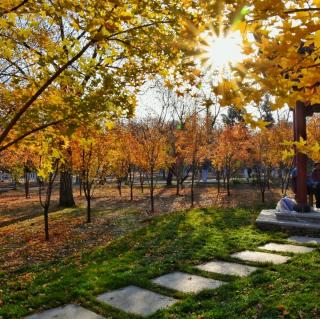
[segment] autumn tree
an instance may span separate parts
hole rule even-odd
[[[10,149],[12,150],[6,150],[2,155],[0,159],[0,164],[1,170],[9,173],[14,183],[14,189],[16,189],[19,179],[23,176],[24,168],[24,164],[19,155],[22,155],[15,149],[16,150]]]
[[[226,76],[219,86],[220,101],[223,106],[232,103],[240,109],[244,109],[247,105],[254,106],[259,109],[260,103],[266,96],[270,97],[268,104],[272,110],[278,110],[288,106],[293,108],[299,100],[307,107],[311,105],[319,104],[319,81],[316,75],[319,68],[319,33],[320,3],[316,0],[312,0],[307,3],[301,0],[294,1],[284,0],[269,1],[265,0],[259,1],[252,0],[246,2],[242,10],[245,13],[234,28],[230,27],[229,31],[236,29],[242,33],[243,41],[242,45],[245,58],[232,68],[232,80]],[[221,11],[221,15],[228,21],[227,4]],[[295,143],[296,149],[306,151],[303,144]],[[245,118],[246,122],[256,122],[252,115]],[[309,142],[309,153],[312,154],[312,148]]]
[[[50,237],[49,236],[49,211],[54,183],[59,170],[60,163],[63,162],[63,159],[61,151],[61,140],[56,136],[54,130],[46,131],[38,134],[37,151],[39,157],[38,161],[36,165],[37,169],[39,188],[39,198],[40,204],[43,208],[45,231],[45,240],[48,241]]]
[[[179,132],[185,130],[185,125],[188,118],[194,114],[197,114],[197,102],[194,98],[189,95],[185,94],[176,94],[173,92],[171,92],[171,103],[168,108],[168,110],[171,114],[170,122],[167,126],[168,130],[168,140],[170,144],[170,156],[175,159],[170,168],[169,167],[169,172],[176,177],[176,195],[180,195],[180,189],[183,185],[184,181],[188,178],[190,173],[192,169],[192,165],[186,162],[185,153],[180,151],[179,142]],[[166,183],[169,185],[172,183]]]
[[[191,175],[191,207],[195,206],[194,205],[194,185],[196,173],[199,167],[200,162],[205,159],[206,155],[206,126],[201,123],[198,115],[194,114],[186,118],[185,124],[183,130],[176,131],[176,136],[177,140],[176,142],[177,152],[182,155],[185,160],[185,163],[191,167],[192,174]]]
[[[24,143],[21,143],[10,149],[6,149],[0,156],[0,164],[1,170],[8,172],[11,176],[15,183],[15,187],[19,180],[23,177],[24,179],[25,197],[29,199],[29,193],[30,173],[36,171],[35,165],[36,157],[37,156],[35,152],[36,149],[31,141],[24,141]]]
[[[74,136],[74,139],[72,145],[72,153],[75,171],[80,174],[82,187],[84,192],[87,204],[87,210],[86,219],[87,223],[91,223],[91,202],[95,188],[105,175],[106,174],[107,146],[105,133],[98,127],[93,125],[93,126],[81,129],[80,128]]]
[[[222,121],[225,126],[232,126],[240,123],[244,123],[244,118],[243,118],[241,110],[237,109],[233,106],[229,106],[227,109],[227,113],[226,114],[222,114]]]
[[[309,120],[307,126],[307,134],[308,144],[312,147],[310,148],[312,149],[308,150],[308,154],[311,159],[315,161],[320,161],[320,119],[319,115],[316,115]]]
[[[72,162],[72,150],[70,146],[67,146],[64,151],[64,162],[60,167],[60,172],[59,195],[59,206],[62,207],[74,207],[75,203],[73,195],[73,189]]]
[[[281,122],[265,129],[256,131],[251,137],[250,156],[250,161],[254,167],[261,195],[262,202],[265,202],[265,190],[270,188],[271,174],[275,170],[279,171],[282,191],[284,194],[286,186],[285,183],[287,183],[289,178],[289,174],[292,168],[292,162],[285,154],[285,152],[290,152],[290,147],[286,146],[285,142],[292,139],[292,127],[287,123]]]
[[[162,127],[159,127],[158,119],[153,118],[149,118],[141,121],[136,127],[135,134],[137,142],[136,158],[136,162],[141,169],[145,172],[147,178],[150,195],[150,202],[151,208],[150,212],[154,214],[154,192],[157,182],[155,175],[158,170],[162,168],[166,168],[170,163],[170,159],[168,155],[168,148],[167,139],[165,135],[163,134]]]
[[[212,161],[219,172],[223,170],[226,177],[227,194],[230,196],[230,179],[236,169],[240,167],[241,163],[247,160],[249,156],[249,148],[250,144],[249,139],[250,135],[246,127],[240,124],[233,126],[228,126],[223,128],[216,137],[215,142],[212,146],[213,147],[212,151],[211,156]]]
[[[165,64],[167,68],[174,63],[175,55],[170,51],[171,41],[179,26],[176,15],[180,6],[178,1],[145,3],[142,7],[135,0],[124,3],[109,1],[105,2],[96,0],[74,2],[66,0],[57,2],[21,1],[10,0],[0,3],[0,26],[2,31],[0,35],[0,88],[3,107],[0,116],[0,151],[1,151],[31,134],[47,127],[68,120],[73,120],[96,110],[79,108],[79,102],[86,93],[87,86],[93,83],[97,86],[103,77],[101,73],[114,77],[130,79],[130,85],[139,85],[144,81],[146,73],[155,74],[161,71]]]
[[[107,165],[109,174],[115,177],[117,184],[119,195],[122,196],[122,183],[128,176],[130,174],[129,182],[130,186],[131,201],[133,198],[133,191],[134,173],[132,151],[131,147],[134,146],[129,144],[134,141],[133,140],[130,133],[124,125],[119,123],[117,126],[110,131],[107,137],[108,150],[107,151]]]

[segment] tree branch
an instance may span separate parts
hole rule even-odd
[[[95,41],[94,39],[91,39],[77,54],[64,65],[57,70],[38,90],[25,104],[16,114],[1,134],[0,137],[0,146],[4,139],[6,138],[10,131],[16,124],[22,116],[28,109],[41,95],[54,81],[59,75],[77,60],[83,55],[86,51]]]
[[[30,0],[23,0],[22,2],[13,8],[2,12],[0,16],[2,16],[11,12],[13,12],[17,10],[29,1]]]
[[[317,8],[313,7],[311,8],[307,8],[297,9],[293,9],[284,11],[284,13],[288,14],[292,13],[305,12],[316,11],[320,11],[320,8]]]
[[[61,119],[59,120],[45,124],[31,130],[16,138],[12,141],[0,147],[0,153],[11,146],[17,143],[26,137],[32,134],[42,130],[48,127],[56,125],[64,121],[66,119]]]

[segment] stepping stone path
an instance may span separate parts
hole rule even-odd
[[[221,261],[212,261],[195,267],[197,268],[208,272],[212,272],[227,275],[237,276],[244,277],[249,275],[253,272],[257,270],[258,268],[245,265],[236,263],[225,262]]]
[[[104,319],[104,318],[80,306],[71,304],[69,304],[62,307],[51,309],[40,313],[25,317],[25,319]]]
[[[281,264],[285,263],[290,259],[292,258],[284,256],[283,256],[275,254],[261,252],[251,251],[245,250],[247,251],[244,251],[232,254],[231,257],[232,257],[243,260],[244,261],[248,261],[262,263],[266,263]]]
[[[161,309],[169,307],[176,303],[178,300],[138,287],[134,286],[129,286],[127,287],[103,294],[97,297],[98,300],[104,302],[113,307],[121,310],[126,312],[138,315],[145,317],[150,315]]]
[[[205,289],[215,289],[226,283],[221,281],[207,278],[195,275],[179,272],[174,272],[164,275],[152,280],[152,282],[164,287],[186,293],[197,293]]]
[[[303,244],[320,244],[320,238],[309,237],[305,236],[292,236],[288,238],[288,241],[291,241]]]
[[[128,286],[120,289],[105,293],[97,297],[98,300],[125,312],[135,314],[144,317],[151,315],[161,309],[168,308],[180,300],[166,296],[135,286]],[[226,283],[225,282],[211,279],[196,275],[189,274],[181,272],[173,272],[151,280],[152,282],[164,287],[180,291],[186,293],[196,293],[206,289],[215,289]],[[26,317],[24,319],[104,319],[104,318],[92,312],[77,305],[70,304],[65,306],[49,310]],[[236,263],[215,260],[195,267],[195,268],[209,272],[242,277],[247,276],[259,268]],[[275,254],[263,252],[246,250],[241,252],[231,254],[231,257],[246,261],[261,263],[283,264],[292,258],[291,257]],[[314,248],[285,244],[269,243],[265,245],[257,248],[261,249],[280,252],[301,253],[313,252]],[[287,240],[303,244],[313,243],[320,244],[320,238],[307,237],[301,236],[292,236]]]
[[[272,251],[281,252],[302,253],[306,253],[310,252],[314,250],[314,248],[305,247],[303,246],[299,246],[287,244],[268,243],[266,245],[258,247],[260,249],[268,250]]]

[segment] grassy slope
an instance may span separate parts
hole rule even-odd
[[[78,303],[108,318],[136,318],[95,301],[95,296],[103,292],[133,284],[183,299],[180,303],[168,310],[157,313],[151,318],[320,318],[320,255],[318,249],[312,253],[294,257],[289,263],[277,266],[265,265],[259,271],[247,278],[240,279],[201,272],[191,267],[214,258],[229,260],[228,254],[246,249],[253,249],[262,244],[272,241],[282,242],[286,237],[285,233],[265,232],[257,230],[254,225],[256,212],[243,209],[218,210],[212,209],[199,209],[191,211],[175,213],[154,219],[150,225],[114,241],[108,245],[78,259],[67,259],[44,265],[22,270],[18,273],[8,275],[0,273],[0,299],[4,303],[0,308],[0,315],[4,318],[19,318],[42,308],[48,308],[70,302]],[[197,295],[186,295],[160,288],[150,283],[149,279],[174,270],[180,270],[197,274],[204,274],[209,277],[230,281],[230,283],[213,291],[205,291]]]

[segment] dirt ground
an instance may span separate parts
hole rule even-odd
[[[85,199],[79,195],[79,189],[74,190],[75,199],[77,207],[73,209],[58,209],[58,190],[54,191],[52,199],[51,211],[49,215],[50,237],[50,242],[44,242],[42,209],[39,203],[36,188],[32,189],[30,199],[25,199],[23,190],[16,190],[0,194],[0,271],[12,271],[20,268],[69,256],[80,256],[82,252],[106,244],[111,240],[124,233],[147,224],[153,216],[190,208],[190,191],[189,187],[182,188],[180,196],[177,196],[175,188],[168,188],[160,186],[156,189],[155,206],[156,211],[152,216],[149,212],[150,203],[147,188],[142,194],[139,188],[134,189],[134,199],[130,202],[130,193],[128,188],[124,186],[121,198],[115,187],[101,187],[96,190],[94,199],[92,203],[93,217],[91,225],[85,222]],[[209,185],[196,187],[195,194],[195,207],[218,207],[255,206],[261,203],[261,194],[256,186],[244,184],[232,186],[231,196],[227,196],[226,192],[223,188],[219,194],[215,185]],[[281,196],[280,189],[274,188],[266,192],[266,205],[274,204]]]

